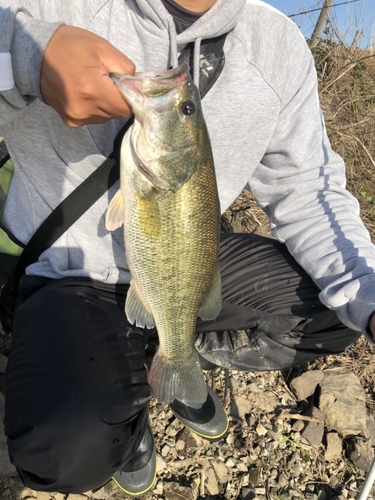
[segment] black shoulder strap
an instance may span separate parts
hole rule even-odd
[[[2,299],[11,300],[13,306],[18,294],[18,290],[19,282],[27,267],[38,260],[39,256],[54,243],[118,180],[120,175],[119,160],[121,142],[123,137],[130,126],[133,122],[133,118],[128,120],[115,139],[113,153],[87,178],[69,195],[55,208],[36,231],[27,244],[19,258],[10,283],[4,285],[2,292]]]
[[[2,168],[7,162],[10,158],[10,156],[11,155],[7,154],[0,160],[0,168]]]

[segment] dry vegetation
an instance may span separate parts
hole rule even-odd
[[[314,51],[318,75],[320,83],[320,97],[328,133],[333,147],[345,160],[347,166],[348,188],[360,201],[362,217],[375,242],[375,199],[374,184],[375,162],[375,52],[356,48],[349,48],[343,45],[334,45],[326,43],[318,46]]]
[[[363,50],[329,42],[323,40],[314,50],[314,54],[319,81],[319,91],[321,104],[326,124],[327,132],[334,150],[344,158],[347,168],[348,188],[360,202],[362,218],[371,235],[373,243],[375,240],[375,87],[375,51]],[[244,191],[225,215],[225,219],[229,222],[234,222],[235,230],[267,232],[268,219],[261,210],[257,208],[254,201],[248,192]]]

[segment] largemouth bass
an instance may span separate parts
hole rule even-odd
[[[120,91],[133,109],[135,120],[123,139],[121,148],[120,189],[110,203],[106,218],[107,228],[112,231],[124,223],[124,237],[127,262],[132,278],[124,310],[130,323],[149,328],[156,326],[159,338],[159,347],[151,365],[148,381],[158,402],[169,403],[177,399],[191,406],[205,402],[207,397],[207,388],[194,345],[197,314],[204,320],[216,319],[221,307],[221,282],[218,262],[220,211],[210,140],[202,112],[199,93],[191,79],[185,64],[175,69],[162,72],[139,73],[135,75],[111,75]]]

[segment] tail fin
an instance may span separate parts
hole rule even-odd
[[[203,404],[207,398],[207,385],[197,356],[195,355],[194,359],[182,364],[169,364],[160,348],[154,357],[149,373],[148,382],[152,388],[155,397],[159,403],[169,404],[176,399],[189,406],[195,406],[198,404]]]

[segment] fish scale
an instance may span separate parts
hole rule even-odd
[[[112,220],[122,209],[122,215],[127,263],[132,277],[125,308],[129,321],[141,326],[156,326],[159,338],[159,348],[154,358],[149,375],[149,382],[159,402],[170,403],[176,398],[188,404],[203,403],[207,396],[207,390],[194,345],[197,314],[203,319],[215,319],[221,307],[221,287],[218,260],[220,211],[212,153],[208,134],[201,110],[199,94],[185,66],[161,73],[147,73],[134,76],[125,75],[114,81],[132,106],[135,114],[134,124],[124,138],[121,151],[121,179],[120,194],[111,202],[107,216],[107,226],[113,230],[116,226]]]

